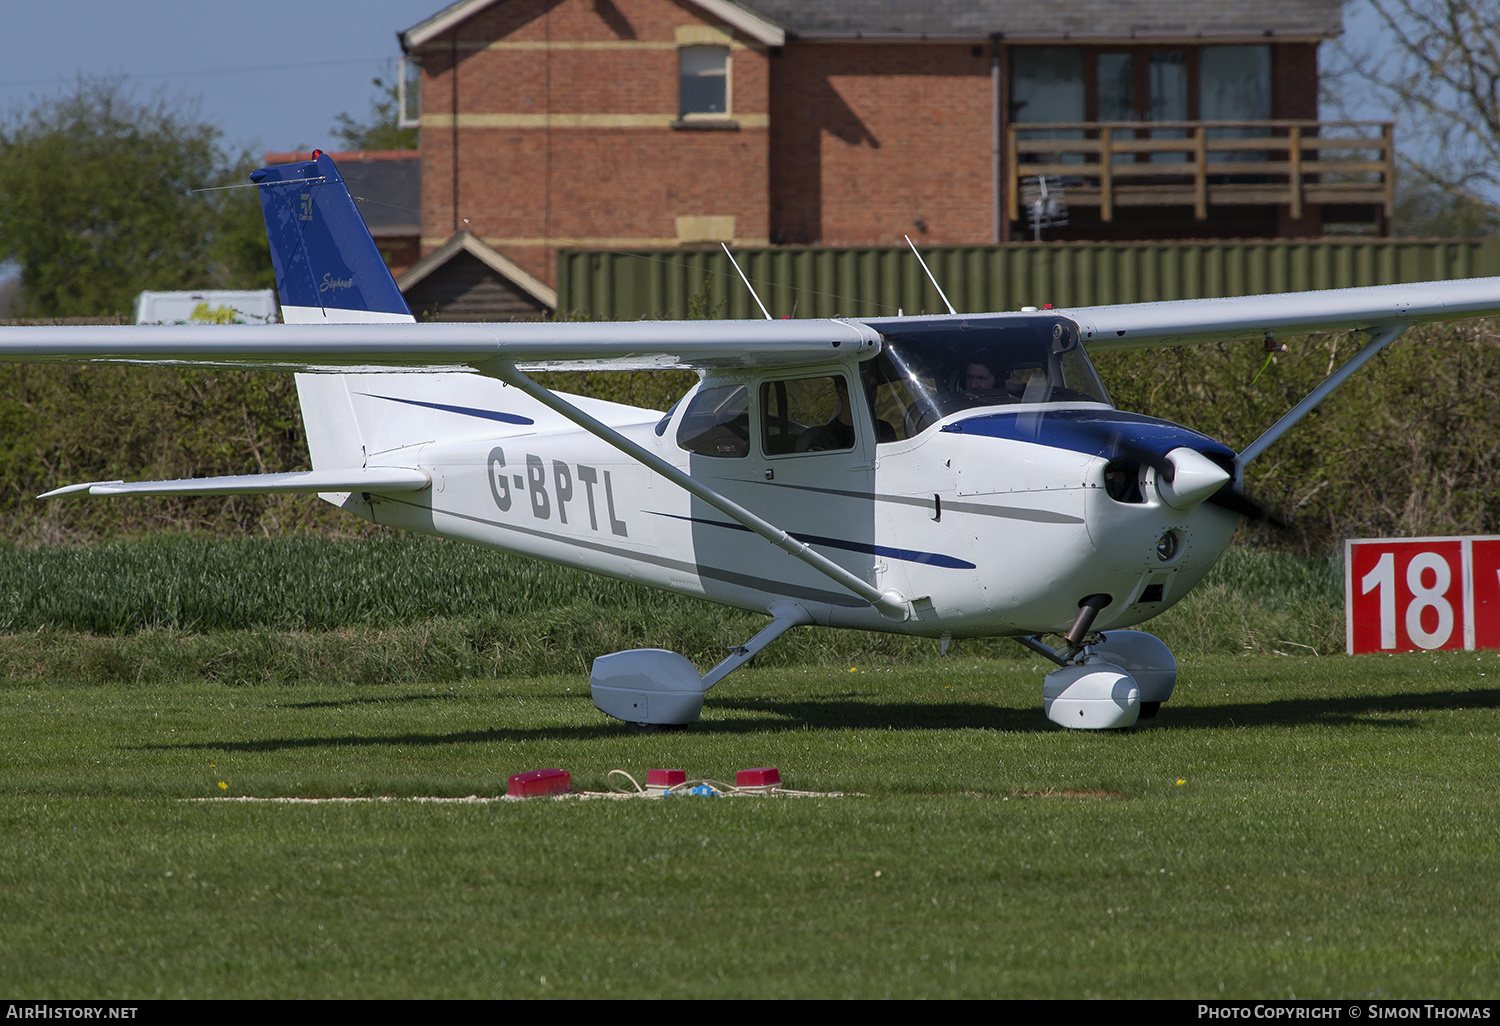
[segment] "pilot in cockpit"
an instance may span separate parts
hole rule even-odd
[[[1045,402],[1050,392],[1046,368],[1041,366],[1013,365],[1009,362],[995,360],[992,354],[982,354],[967,363],[957,378],[958,390],[991,402],[998,401]]]
[[[985,392],[995,389],[997,382],[996,374],[986,361],[976,360],[967,364],[962,376],[962,387],[964,391],[975,392]]]

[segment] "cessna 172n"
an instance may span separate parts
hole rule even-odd
[[[43,496],[308,492],[380,524],[494,547],[770,615],[771,623],[704,675],[680,654],[650,648],[601,656],[592,664],[591,693],[602,712],[635,724],[683,724],[697,720],[707,690],[791,627],[810,624],[940,638],[1010,636],[1060,666],[1045,677],[1042,704],[1051,720],[1073,728],[1123,728],[1156,713],[1175,687],[1176,662],[1161,640],[1129,628],[1163,612],[1194,588],[1228,544],[1240,515],[1260,515],[1242,490],[1243,466],[1411,323],[1500,313],[1500,278],[1279,295],[1006,313],[861,319],[596,323],[415,323],[370,237],[332,160],[318,153],[312,160],[256,170],[285,321],[284,325],[0,328],[0,361],[183,363],[295,371],[310,453],[311,472],[155,482],[92,482],[60,488]],[[1240,454],[1195,430],[1113,408],[1088,352],[1332,330],[1368,331],[1366,347]],[[695,368],[702,380],[665,414],[551,391],[531,379],[528,370]]]

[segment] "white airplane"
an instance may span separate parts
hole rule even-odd
[[[1121,728],[1156,713],[1175,687],[1176,662],[1161,640],[1130,628],[1170,608],[1196,586],[1228,544],[1240,515],[1265,515],[1241,492],[1243,466],[1410,324],[1500,313],[1500,278],[1265,296],[1005,313],[860,319],[596,323],[415,323],[329,157],[257,170],[285,325],[0,328],[0,361],[191,363],[295,372],[311,458],[311,472],[155,482],[84,482],[42,496],[310,492],[375,523],[484,545],[769,615],[771,623],[704,675],[682,655],[656,648],[618,652],[594,660],[590,689],[600,711],[635,725],[687,724],[698,719],[706,691],[788,629],[809,624],[946,639],[1009,636],[1060,666],[1042,684],[1046,716],[1067,728]],[[1365,330],[1371,339],[1359,353],[1242,453],[1178,424],[1114,409],[1090,362],[1088,352],[1336,330]],[[702,380],[665,414],[548,390],[527,375],[532,369],[696,369]]]

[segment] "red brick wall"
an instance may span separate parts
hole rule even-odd
[[[446,36],[423,47],[423,249],[428,253],[459,228],[467,228],[542,280],[552,283],[557,246],[629,247],[676,243],[677,216],[733,216],[736,239],[761,244],[767,239],[768,81],[766,50],[739,34],[731,54],[730,117],[738,131],[681,130],[666,126],[678,112],[678,26],[722,26],[694,5],[665,0],[507,0],[481,12],[457,28],[457,131],[452,126],[455,68],[453,40]],[[649,126],[611,124],[616,115],[649,117]],[[456,184],[452,166],[455,140],[459,152]],[[580,116],[592,120],[582,128],[568,123]]]
[[[947,43],[803,42],[794,39],[774,53],[740,33],[731,54],[732,112],[738,131],[689,131],[668,127],[678,108],[677,28],[688,25],[728,29],[687,0],[500,0],[423,49],[422,252],[427,253],[465,227],[544,281],[553,282],[557,247],[624,248],[677,244],[677,216],[733,216],[741,244],[900,245],[903,233],[924,245],[988,243],[992,233],[991,92],[989,47]],[[1317,47],[1307,43],[1273,44],[1273,117],[1317,117]],[[1301,235],[1319,228],[1312,214],[1276,230]],[[650,124],[618,124],[618,116],[646,117]]]
[[[947,44],[807,43],[787,46],[771,63],[771,232],[775,242],[834,245],[899,244],[908,232],[920,244],[982,244],[992,240],[990,60],[987,47]]]
[[[377,240],[377,246],[393,277],[398,277],[419,259],[420,253],[417,237],[391,237]]]

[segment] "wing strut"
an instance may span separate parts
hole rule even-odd
[[[1258,438],[1240,453],[1239,459],[1242,466],[1253,460],[1278,439],[1370,359],[1401,336],[1410,325],[1405,322],[1371,329],[1369,342]]]
[[[903,595],[893,590],[883,592],[777,527],[690,476],[668,462],[572,405],[531,379],[512,364],[497,361],[486,363],[478,368],[481,372],[512,385],[574,423],[720,511],[789,554],[801,560],[872,605],[885,617],[900,622],[911,617],[910,605]]]

